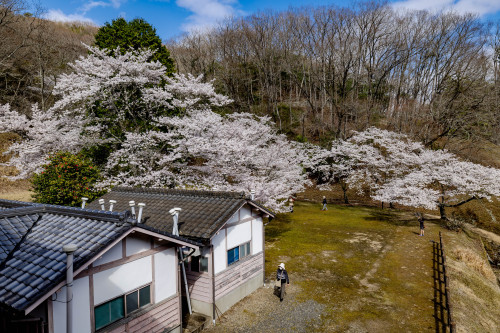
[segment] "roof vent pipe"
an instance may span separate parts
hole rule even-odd
[[[142,217],[143,209],[146,205],[145,203],[140,203],[138,204],[139,208],[139,211],[137,221],[138,223],[142,223],[141,222]]]
[[[110,206],[109,211],[111,212],[113,211],[113,207],[116,202],[116,200],[109,200]]]
[[[183,210],[182,209],[177,207],[172,209],[168,212],[173,216],[173,232],[172,230],[173,235],[179,236],[178,225],[178,220],[179,212]]]
[[[73,244],[68,244],[63,246],[62,250],[66,253],[67,257],[66,268],[66,304],[67,308],[66,333],[72,333],[73,323],[73,294],[72,290],[73,284],[73,253],[78,249],[77,245]]]
[[[87,201],[88,201],[88,198],[84,197],[80,198],[82,199],[82,203],[81,208],[84,209]]]
[[[255,200],[255,190],[251,190],[250,194],[250,198],[251,200]]]
[[[99,199],[99,201],[98,201],[101,206],[101,210],[105,211],[103,210],[105,210],[105,205],[104,207],[105,201],[104,199]]]
[[[129,205],[131,208],[132,215],[135,219],[135,201],[129,201]]]

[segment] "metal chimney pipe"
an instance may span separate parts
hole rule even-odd
[[[109,200],[110,206],[109,211],[111,212],[113,211],[113,207],[116,202],[116,200]]]
[[[134,218],[135,216],[135,201],[129,201],[129,206],[131,207],[131,211]]]
[[[105,210],[105,205],[104,207],[105,201],[104,199],[99,199],[99,201],[98,201],[101,206],[101,210],[105,211],[103,210]]]
[[[253,200],[255,199],[255,190],[251,190],[250,195],[250,199]]]
[[[143,209],[146,205],[145,203],[140,203],[138,204],[139,208],[139,211],[137,221],[138,223],[142,223],[141,222],[142,217]]]
[[[84,209],[87,201],[88,201],[88,198],[84,197],[80,198],[82,199],[82,203],[81,208]]]
[[[62,250],[66,253],[67,257],[66,268],[66,303],[67,307],[66,332],[68,333],[72,333],[73,321],[73,294],[72,290],[73,282],[73,253],[78,249],[77,245],[73,244],[68,244],[63,246]]]
[[[172,209],[168,212],[173,216],[173,229],[172,233],[177,236],[179,236],[178,225],[178,216],[180,211],[182,211],[182,209],[177,207]]]

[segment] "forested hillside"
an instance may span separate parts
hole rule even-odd
[[[40,9],[24,1],[18,0],[0,0],[0,104],[8,104],[29,114],[32,103],[38,103],[40,108],[44,110],[51,106],[55,100],[52,91],[58,75],[68,70],[67,64],[73,61],[80,55],[85,54],[86,50],[82,43],[90,44],[94,42],[94,36],[97,31],[97,27],[78,22],[70,23],[57,23],[39,18]]]
[[[352,130],[362,130],[373,125],[408,134],[429,146],[443,138],[465,140],[488,140],[498,144],[500,140],[500,127],[499,26],[483,22],[475,16],[450,13],[432,14],[425,11],[395,12],[390,6],[370,1],[350,8],[324,7],[291,9],[285,12],[265,12],[247,17],[230,19],[214,30],[192,34],[168,45],[177,63],[179,72],[202,73],[209,79],[213,78],[221,91],[235,100],[231,107],[236,111],[247,111],[271,116],[280,130],[294,138],[306,138],[314,142],[329,143],[334,138],[346,138]]]

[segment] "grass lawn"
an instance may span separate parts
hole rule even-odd
[[[292,278],[300,289],[295,296],[301,302],[312,298],[325,306],[318,331],[343,331],[351,329],[365,331],[436,331],[436,326],[433,284],[433,245],[431,240],[438,240],[438,226],[428,223],[425,237],[418,237],[417,218],[387,209],[330,206],[328,212],[320,211],[320,204],[299,203],[293,214],[283,214],[266,226],[266,276],[271,279],[280,261],[285,262]]]

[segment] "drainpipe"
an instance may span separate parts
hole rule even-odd
[[[82,203],[81,208],[84,209],[87,201],[88,201],[88,198],[84,197],[80,198],[82,199]]]
[[[112,212],[113,210],[114,203],[115,205],[117,201],[115,200],[109,200],[110,206],[109,211]]]
[[[105,211],[103,210],[105,210],[105,205],[104,207],[105,201],[104,199],[99,199],[99,201],[98,201],[101,206],[101,210]]]
[[[182,272],[184,281],[186,295],[189,312],[189,314],[192,314],[192,310],[191,306],[189,290],[186,276],[184,259],[183,255],[182,248],[178,248],[179,254],[181,261],[180,263],[182,268]],[[173,217],[173,232],[172,232],[175,236],[179,236],[178,227],[178,220],[179,212],[183,209],[179,208],[174,208],[169,211],[169,212]]]
[[[137,221],[137,223],[141,223],[142,216],[143,210],[143,208],[147,205],[144,203],[140,203],[138,204],[139,208],[139,211]]]
[[[73,319],[73,294],[72,290],[73,282],[73,254],[77,249],[77,245],[73,244],[68,244],[63,246],[62,250],[66,253],[67,257],[66,270],[66,303],[67,307],[66,332],[68,333],[72,333],[72,329],[73,325],[72,321]]]
[[[131,208],[132,215],[135,219],[135,201],[129,201],[129,205]]]

